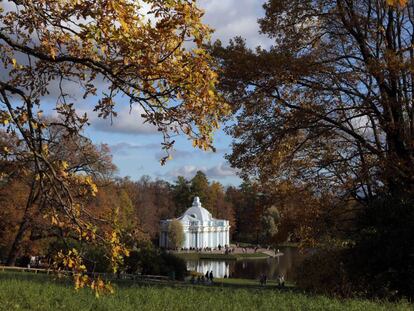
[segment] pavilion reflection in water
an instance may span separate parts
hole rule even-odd
[[[201,273],[206,274],[207,271],[213,271],[213,276],[217,278],[222,278],[226,275],[227,276],[229,276],[229,263],[224,261],[209,261],[200,260],[198,261],[187,261],[187,270],[192,271],[200,272]]]

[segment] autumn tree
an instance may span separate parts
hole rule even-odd
[[[191,206],[192,201],[190,183],[186,178],[182,176],[178,176],[177,179],[174,184],[172,189],[173,193],[174,201],[177,207],[175,216],[181,216],[189,206]]]
[[[8,155],[7,157],[1,156],[0,159],[0,204],[0,257],[3,259],[7,258],[11,246],[13,242],[13,235],[16,231],[16,227],[22,218],[25,202],[30,188],[30,184],[27,184],[26,179],[21,173],[22,166],[24,166],[23,162],[13,160]],[[16,140],[13,136],[2,131],[0,131],[0,151],[7,147],[7,151],[14,155],[17,148]]]
[[[209,204],[208,208],[214,217],[220,219],[224,219],[228,220],[231,227],[231,232],[233,232],[235,228],[235,214],[232,202],[227,198],[223,185],[217,181],[213,181],[210,185],[208,190]]]
[[[14,265],[17,258],[21,253],[22,242],[29,238],[31,242],[45,238],[56,237],[63,228],[59,228],[59,217],[53,214],[45,216],[52,217],[52,225],[45,223],[42,211],[46,208],[56,208],[56,198],[43,197],[42,191],[49,192],[54,185],[46,183],[42,183],[42,190],[36,182],[39,177],[36,171],[36,162],[32,161],[30,151],[24,143],[18,136],[4,133],[3,139],[8,139],[7,144],[3,144],[1,151],[3,165],[8,173],[1,187],[7,194],[7,189],[18,182],[23,188],[20,193],[25,197],[24,208],[20,208],[12,205],[5,205],[5,210],[14,215],[20,215],[14,226],[18,229],[10,231],[14,234],[7,258],[8,265]],[[59,175],[74,174],[83,181],[76,184],[76,189],[73,185],[74,195],[76,190],[80,196],[85,193],[85,186],[93,191],[97,191],[95,182],[103,181],[109,178],[115,169],[109,154],[109,150],[105,145],[97,146],[93,145],[90,140],[80,135],[69,135],[65,127],[55,125],[51,125],[44,129],[44,137],[48,144],[48,158],[51,163],[58,163],[63,166],[64,170],[58,172]],[[15,194],[9,192],[7,195],[13,198]],[[47,125],[52,121],[44,121]],[[86,174],[86,178],[78,174]]]
[[[209,185],[209,181],[205,173],[201,171],[197,171],[195,175],[190,181],[190,187],[192,199],[191,200],[196,196],[198,196],[203,206],[209,206],[210,201],[209,200],[208,193]]]
[[[270,206],[270,207],[266,209],[264,214],[262,218],[262,224],[263,230],[262,232],[264,240],[269,240],[275,236],[278,232],[278,226],[280,222],[280,214],[276,206]]]
[[[148,176],[143,176],[137,181],[133,181],[128,178],[125,178],[118,181],[118,186],[126,192],[131,201],[133,208],[133,217],[137,222],[137,229],[140,230],[143,235],[150,239],[156,239],[159,233],[160,220],[165,219],[174,218],[176,211],[176,205],[174,201],[174,194],[171,186],[168,182],[160,180],[153,180]]]
[[[178,220],[174,219],[169,223],[168,230],[168,235],[169,241],[174,249],[176,249],[180,248],[183,244],[185,239],[184,230],[182,223]]]
[[[357,225],[360,214],[376,211],[386,225],[388,217],[375,206],[382,197],[398,206],[406,206],[413,196],[414,141],[413,72],[414,49],[412,42],[414,32],[413,1],[346,1],[342,0],[322,1],[290,1],[270,0],[264,4],[265,16],[259,20],[261,32],[273,40],[273,47],[249,49],[241,38],[236,38],[226,48],[217,43],[213,48],[223,71],[221,88],[237,117],[237,123],[228,130],[234,136],[233,153],[228,157],[233,166],[241,168],[245,177],[255,178],[266,189],[275,189],[287,181],[298,189],[305,189],[315,198],[324,204],[322,224],[333,222],[338,214]],[[408,259],[412,253],[412,247],[398,249],[397,243],[390,243],[395,246],[394,253],[404,254],[396,267],[378,257],[378,271],[413,271]],[[354,232],[383,232],[378,218],[375,222],[348,233],[348,238],[355,238]],[[364,241],[375,241],[378,237],[374,234]],[[406,208],[407,215],[400,220],[412,219]],[[353,200],[356,204],[342,204]],[[397,239],[411,239],[401,236]]]
[[[48,143],[44,130],[49,126],[42,120],[42,114],[46,109],[45,102],[52,102],[60,124],[74,135],[88,123],[87,115],[79,115],[76,110],[78,104],[96,102],[88,108],[95,110],[101,118],[116,118],[117,103],[121,101],[130,106],[140,107],[144,121],[154,125],[164,136],[163,148],[167,153],[162,162],[166,160],[174,141],[170,139],[171,133],[183,132],[193,141],[193,145],[205,149],[212,148],[212,133],[217,127],[222,115],[227,112],[227,107],[215,92],[217,75],[211,68],[212,60],[203,47],[211,32],[209,28],[201,23],[202,14],[193,1],[182,0],[166,1],[155,0],[135,1],[48,1],[9,1],[1,8],[0,17],[0,57],[4,71],[0,83],[0,123],[8,131],[16,132],[26,146],[35,171],[34,183],[42,200],[53,201],[53,212],[49,208],[41,209],[43,214],[78,234],[79,239],[90,239],[107,242],[114,268],[125,250],[119,242],[119,231],[115,227],[107,233],[99,232],[86,219],[83,202],[86,195],[94,195],[96,187],[88,175],[72,174],[64,162],[54,162],[49,158]],[[77,250],[71,250],[69,254],[61,254],[60,258],[68,268],[74,269],[78,287],[85,285],[81,276],[85,269]],[[183,43],[191,41],[191,47],[186,48]],[[73,193],[83,187],[83,193]],[[81,94],[76,98],[75,89]]]
[[[413,146],[413,132],[411,72],[412,46],[408,38],[413,31],[409,16],[412,3],[398,7],[382,2],[374,5],[373,1],[356,2],[336,1],[294,2],[270,1],[264,7],[267,15],[259,21],[262,31],[275,41],[274,46],[267,50],[249,50],[241,39],[236,39],[226,48],[216,47],[216,53],[223,67],[222,89],[238,114],[238,123],[229,130],[236,139],[230,160],[234,166],[242,168],[245,173],[255,176],[263,182],[276,183],[289,179],[299,182],[307,181],[317,193],[323,191],[346,197],[350,195],[365,204],[380,192],[387,191],[404,195],[412,190]]]
[[[232,204],[235,217],[234,236],[236,240],[243,242],[258,243],[263,229],[262,227],[261,220],[266,204],[264,198],[260,192],[257,184],[247,180],[246,179],[238,188],[230,187],[226,190],[226,200]]]

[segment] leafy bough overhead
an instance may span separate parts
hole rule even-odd
[[[232,165],[240,169],[244,177],[259,181],[262,191],[277,197],[295,197],[298,193],[312,196],[305,204],[306,208],[291,209],[288,203],[281,212],[282,216],[290,215],[303,229],[299,235],[304,240],[320,240],[323,235],[344,236],[345,231],[350,234],[355,232],[356,216],[380,196],[387,194],[403,200],[413,196],[414,190],[414,5],[414,1],[338,0],[322,0],[298,1],[268,0],[264,5],[265,15],[259,22],[261,31],[273,41],[274,45],[267,49],[249,49],[242,38],[236,38],[225,48],[219,42],[211,47],[222,69],[220,88],[238,120],[228,131],[234,138],[232,153],[228,157]]]
[[[411,192],[414,188],[413,170],[414,164],[414,81],[413,73],[414,3],[410,1],[288,1],[268,0],[264,6],[266,13],[264,18],[259,21],[262,32],[274,40],[274,46],[266,50],[260,48],[253,50],[247,48],[243,40],[237,37],[226,49],[216,44],[215,51],[223,70],[221,88],[227,99],[238,113],[238,123],[229,129],[235,140],[230,160],[233,165],[242,169],[247,175],[254,176],[265,182],[279,182],[287,179],[295,180],[299,186],[306,182],[319,191],[324,187],[336,195],[353,196],[366,203],[381,191],[400,192]]]
[[[55,204],[45,214],[51,213],[53,224],[79,233],[79,239],[87,238],[98,241],[97,235],[112,248],[111,256],[115,269],[123,254],[127,253],[119,241],[118,232],[114,225],[111,232],[99,234],[99,230],[88,222],[82,222],[82,203],[72,193],[81,187],[85,189],[84,196],[93,195],[97,190],[93,180],[86,175],[69,172],[64,160],[50,159],[45,131],[50,125],[66,127],[67,135],[78,135],[88,121],[87,115],[78,115],[75,108],[96,101],[92,108],[103,118],[116,117],[116,103],[133,106],[138,105],[143,111],[142,118],[156,127],[164,137],[163,147],[167,156],[160,161],[165,162],[174,143],[173,136],[182,132],[192,140],[194,146],[204,149],[212,148],[212,133],[218,128],[220,120],[229,110],[215,90],[217,76],[212,59],[203,47],[212,31],[201,22],[202,11],[197,8],[195,1],[179,0],[156,0],[134,1],[115,0],[81,1],[44,0],[34,1],[2,1],[0,20],[0,57],[3,67],[0,82],[0,124],[6,131],[15,133],[28,148],[27,157],[32,160],[34,169],[34,188],[42,190],[45,183],[53,186],[39,196],[53,196]],[[41,113],[52,100],[58,119],[47,123]],[[71,251],[66,263],[79,263],[76,269],[81,275],[81,260],[72,257],[80,255],[77,251]],[[73,98],[74,85],[82,94],[81,98]]]

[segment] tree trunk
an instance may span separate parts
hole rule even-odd
[[[37,195],[35,195],[35,188],[36,184],[35,180],[33,180],[28,198],[26,203],[26,207],[24,213],[23,218],[21,222],[17,233],[11,248],[9,252],[6,265],[10,266],[14,266],[19,255],[21,249],[21,245],[28,228],[30,227],[32,220],[30,213],[36,199]]]
[[[30,225],[30,218],[25,216],[20,224],[19,229],[17,233],[10,251],[7,260],[7,265],[10,266],[15,266],[17,258],[18,258],[21,248],[21,244],[23,240],[25,234]]]

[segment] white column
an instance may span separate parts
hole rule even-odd
[[[221,231],[218,231],[218,244],[222,246],[221,247],[223,246],[222,241]]]
[[[192,233],[191,247],[192,247],[194,248],[196,244],[196,233],[194,230]]]
[[[185,236],[184,241],[184,242],[182,247],[187,248],[188,248],[189,242],[190,234],[188,230],[189,229],[185,229],[184,233],[185,231],[184,238]]]
[[[230,236],[229,232],[229,228],[227,228],[226,231],[226,239],[227,243],[225,244],[230,245],[230,239],[229,241]]]
[[[201,230],[198,232],[198,247],[201,248],[203,247],[203,243],[202,236],[203,234]]]

